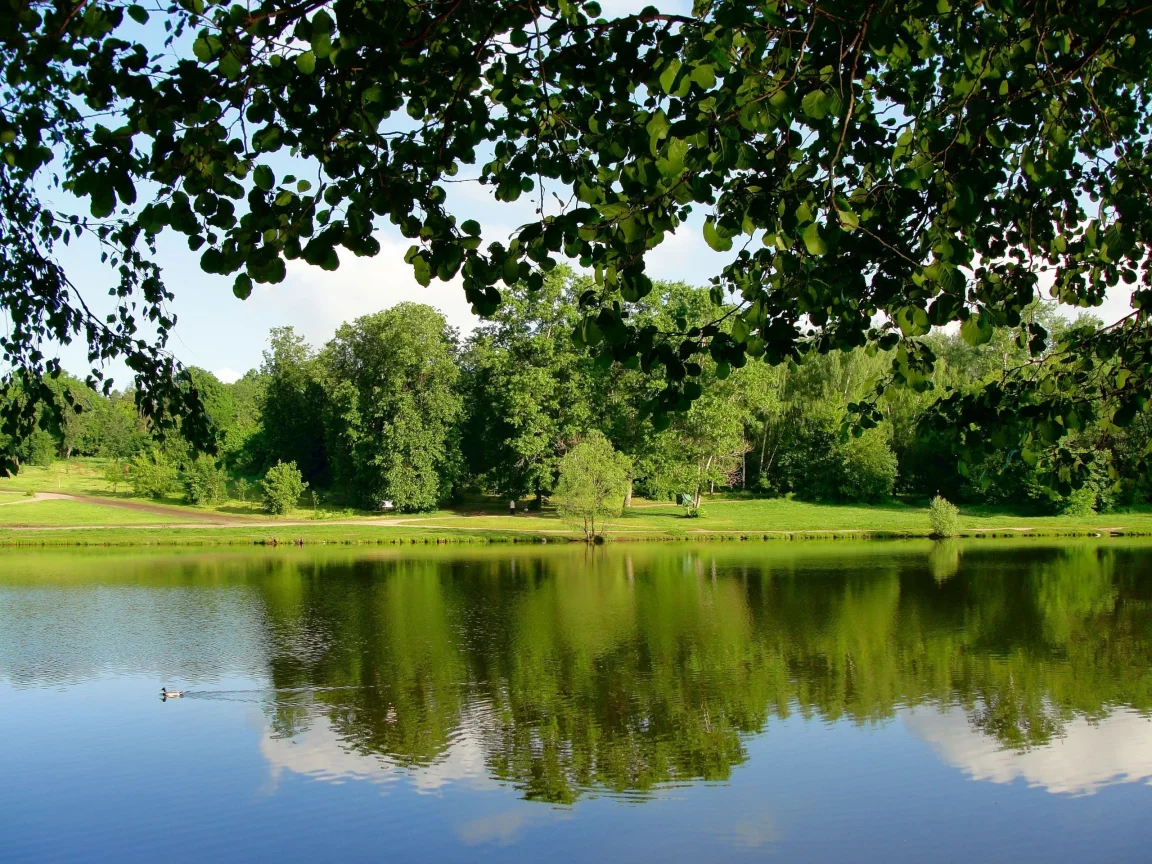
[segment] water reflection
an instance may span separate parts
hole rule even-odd
[[[1147,717],[1128,711],[1120,711],[1094,722],[1081,717],[1064,723],[1062,735],[1048,746],[1019,750],[1004,749],[995,739],[975,731],[962,713],[929,711],[909,712],[904,721],[913,733],[929,744],[942,759],[975,780],[1004,784],[1022,780],[1031,788],[1041,788],[1051,793],[1077,796],[1092,795],[1111,785],[1136,782],[1152,783],[1152,723]]]
[[[404,782],[425,793],[456,783],[476,789],[509,783],[527,798],[562,804],[603,792],[641,800],[670,785],[725,780],[748,758],[749,738],[788,718],[881,725],[898,717],[945,761],[978,781],[1025,782],[1057,793],[1089,794],[1108,784],[1152,777],[1152,588],[1144,577],[1152,547],[1126,544],[841,546],[740,546],[326,554],[295,550],[273,554],[11,555],[0,561],[0,674],[18,686],[62,685],[108,674],[150,674],[203,691],[226,676],[246,675],[268,686],[255,694],[212,695],[258,702],[268,721],[259,747],[270,768],[270,789],[285,772],[325,781]],[[498,838],[515,825],[476,826]]]

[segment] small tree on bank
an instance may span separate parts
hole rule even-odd
[[[200,506],[217,504],[227,498],[227,476],[212,457],[201,454],[184,472],[185,499],[187,503]]]
[[[955,536],[958,530],[959,512],[958,508],[941,496],[937,495],[931,501],[929,505],[929,516],[933,537],[940,539],[950,538]]]
[[[178,473],[176,468],[162,451],[154,449],[150,452],[138,454],[131,463],[129,478],[135,496],[161,499],[168,495],[176,487],[178,480]]]
[[[616,451],[602,433],[593,430],[584,440],[565,455],[561,462],[559,479],[552,497],[561,515],[582,525],[586,540],[592,541],[603,532],[605,519],[620,514],[631,474],[630,459]]]
[[[270,514],[279,515],[285,514],[295,507],[308,484],[304,482],[295,462],[279,462],[268,470],[262,483],[263,509]]]

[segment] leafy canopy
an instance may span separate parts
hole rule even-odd
[[[540,288],[545,274],[565,258],[594,273],[596,283],[580,297],[576,340],[606,360],[666,372],[654,411],[684,411],[699,394],[702,356],[728,366],[866,345],[892,352],[891,372],[853,412],[859,429],[874,425],[891,387],[929,388],[934,355],[920,337],[953,321],[973,345],[1012,327],[1031,359],[1002,382],[945,400],[940,415],[963,461],[977,460],[998,429],[1050,443],[1087,423],[1125,425],[1145,403],[1152,387],[1152,338],[1149,333],[1149,72],[1152,67],[1152,9],[1122,0],[759,0],[700,0],[687,16],[652,9],[608,20],[596,2],[479,0],[268,0],[247,7],[193,0],[148,9],[118,0],[5,0],[0,26],[0,237],[0,300],[13,322],[2,343],[13,380],[59,369],[40,350],[44,340],[85,339],[93,361],[127,357],[146,413],[197,412],[198,393],[162,348],[173,322],[152,247],[164,230],[184,235],[208,273],[233,275],[236,295],[284,279],[288,259],[334,270],[343,254],[374,255],[380,248],[373,232],[385,216],[414,242],[406,257],[420,283],[456,278],[480,314],[498,309],[503,284]],[[665,330],[632,321],[629,310],[652,290],[645,261],[673,232],[698,231],[730,259],[713,280],[714,300],[734,299],[729,323]],[[1091,307],[1115,284],[1138,282],[1132,315],[1116,326],[1086,333],[1071,352],[1052,361],[1043,326],[1021,319],[1044,276],[1061,302]],[[55,259],[58,244],[87,233],[115,267],[118,311],[105,321],[90,313]],[[529,196],[537,212],[508,239],[485,238],[482,224],[453,215],[452,183],[476,179],[501,203]],[[58,212],[47,194],[57,184],[87,204],[87,213]],[[282,174],[288,154],[316,171],[316,183]],[[26,430],[30,412],[13,400],[3,432]],[[169,51],[151,45],[160,23],[169,34]],[[150,343],[136,333],[145,321],[155,334]]]

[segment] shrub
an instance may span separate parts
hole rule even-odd
[[[1097,493],[1095,489],[1086,486],[1072,492],[1072,493],[1064,498],[1061,515],[1081,518],[1096,515]]]
[[[173,490],[177,483],[177,470],[161,452],[154,450],[149,453],[138,454],[132,461],[129,479],[135,495],[139,497],[163,498]]]
[[[958,529],[959,511],[957,507],[938,494],[931,501],[929,507],[929,516],[933,536],[937,538],[949,538],[955,536]]]
[[[295,462],[279,462],[269,469],[262,482],[262,491],[263,509],[270,514],[281,515],[287,513],[295,507],[308,484],[304,482]]]
[[[52,434],[44,430],[38,430],[29,437],[26,445],[27,457],[27,462],[32,465],[43,467],[50,467],[57,455],[57,443]]]
[[[238,478],[234,484],[234,490],[236,495],[241,502],[246,502],[247,495],[250,487],[248,480],[244,478]]]
[[[118,486],[128,480],[129,466],[118,460],[113,459],[106,463],[103,470],[103,479],[110,484],[114,493],[118,490]]]
[[[860,437],[851,437],[841,445],[842,472],[837,490],[840,500],[877,502],[890,498],[893,492],[898,472],[897,459],[889,444],[887,435],[880,429],[865,430]]]
[[[184,473],[185,501],[194,505],[214,505],[227,499],[227,479],[225,473],[210,456],[200,455]]]

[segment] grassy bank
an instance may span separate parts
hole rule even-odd
[[[115,490],[100,476],[100,464],[92,460],[72,460],[47,469],[27,468],[17,477],[0,480],[0,545],[167,545],[342,544],[563,542],[578,539],[577,533],[553,512],[508,515],[501,500],[477,499],[451,509],[425,514],[375,514],[324,505],[276,518],[260,513],[253,503],[233,501],[215,508],[189,507],[174,497],[160,501],[134,498],[122,488]],[[715,499],[706,500],[700,517],[689,518],[673,504],[640,501],[609,525],[609,536],[616,541],[772,540],[927,537],[930,531],[926,507],[899,503],[871,506],[822,504],[782,499]],[[990,508],[963,509],[959,525],[960,537],[1152,535],[1152,510],[1135,510],[1078,518],[1037,515]]]

